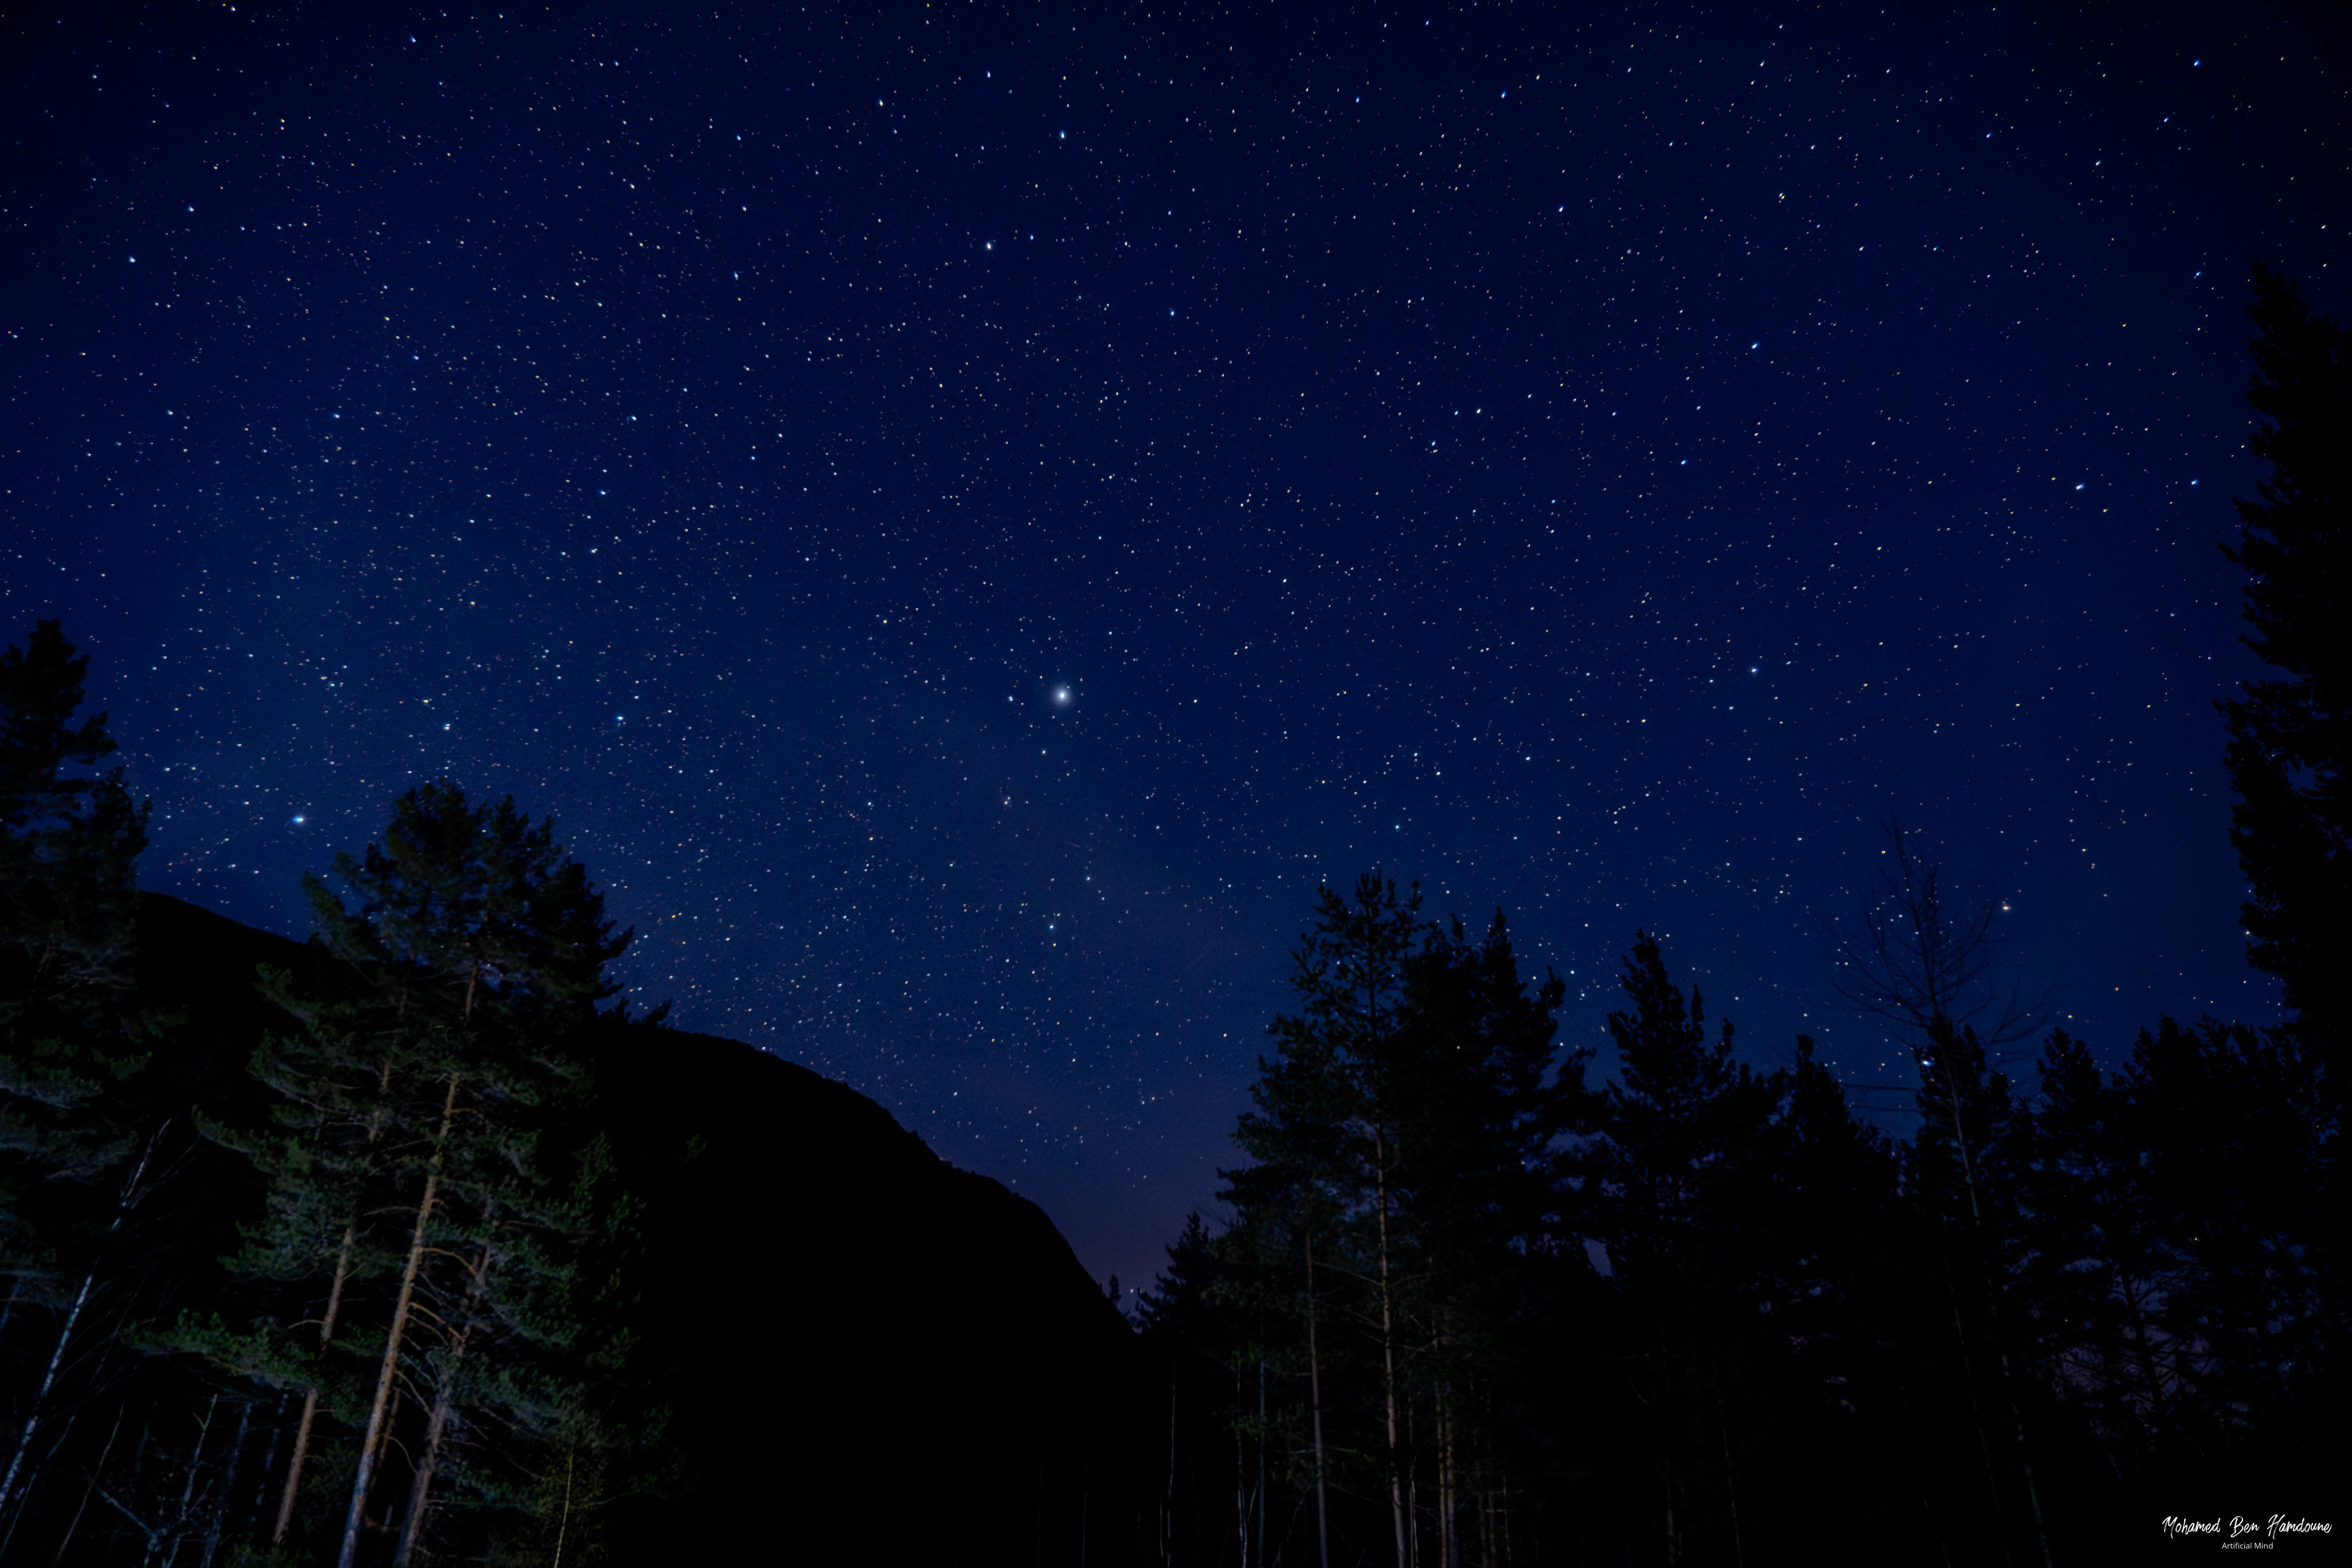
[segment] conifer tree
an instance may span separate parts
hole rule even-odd
[[[1802,1321],[1787,1331],[1811,1351],[1825,1352],[1863,1332],[1855,1318],[1865,1255],[1880,1248],[1880,1239],[1896,1222],[1893,1212],[1897,1192],[1896,1157],[1885,1135],[1855,1118],[1846,1102],[1844,1090],[1816,1055],[1812,1038],[1800,1036],[1769,1154],[1776,1190],[1768,1223],[1773,1249],[1769,1266],[1775,1273],[1774,1312]],[[1822,1360],[1850,1367],[1858,1357],[1857,1352]]]
[[[2352,929],[2352,648],[2344,622],[2352,606],[2352,349],[2337,323],[2311,312],[2292,282],[2258,266],[2253,274],[2256,370],[2248,400],[2265,421],[2252,437],[2252,452],[2271,469],[2252,500],[2236,503],[2244,528],[2239,547],[2223,552],[2247,571],[2242,613],[2252,633],[2243,640],[2278,676],[2247,683],[2242,697],[2221,703],[2231,735],[2225,756],[2238,795],[2231,835],[2250,888],[2243,911],[2251,963],[2281,979],[2285,999],[2339,1079],[2346,1020],[2340,967]]]
[[[602,898],[554,839],[551,823],[534,825],[508,800],[494,807],[471,805],[454,784],[413,789],[398,802],[383,844],[336,862],[341,896],[314,879],[310,892],[324,939],[379,998],[394,999],[401,1024],[394,1094],[404,1096],[412,1138],[405,1151],[415,1217],[405,1247],[346,1512],[338,1568],[352,1568],[372,1484],[386,1442],[386,1417],[422,1292],[439,1301],[440,1341],[431,1360],[435,1394],[402,1535],[402,1557],[412,1552],[466,1379],[479,1379],[493,1299],[525,1301],[541,1284],[526,1237],[543,1223],[547,1173],[538,1168],[530,1115],[572,1078],[599,1005],[617,989],[605,970],[628,942],[604,916]],[[492,1281],[501,1268],[522,1280]]]
[[[1565,987],[1554,974],[1531,990],[1520,973],[1504,916],[1498,910],[1483,937],[1473,942],[1458,919],[1428,934],[1407,969],[1407,1008],[1395,1066],[1401,1227],[1412,1240],[1422,1272],[1412,1293],[1422,1322],[1413,1364],[1435,1436],[1438,1555],[1443,1568],[1460,1562],[1457,1520],[1473,1494],[1488,1495],[1501,1479],[1495,1462],[1501,1440],[1483,1422],[1480,1387],[1516,1380],[1523,1367],[1521,1330],[1537,1313],[1542,1264],[1560,1239],[1559,1190],[1552,1180],[1555,1148],[1582,1109],[1584,1050],[1559,1059],[1554,1016]]]
[[[1936,1013],[1912,1050],[1920,1079],[1915,1099],[1922,1124],[1908,1147],[1906,1182],[1938,1229],[1961,1360],[1996,1521],[2004,1539],[2012,1529],[2031,1530],[2036,1558],[2051,1559],[2048,1530],[2026,1426],[2015,1328],[2007,1298],[2025,1246],[2018,1181],[2030,1153],[2031,1119],[1972,1026],[1956,1026],[1947,1015]],[[2001,1477],[2004,1453],[2015,1463],[2018,1498],[2011,1499]]]
[[[1265,1063],[1252,1094],[1260,1110],[1243,1117],[1235,1141],[1259,1163],[1248,1184],[1282,1191],[1293,1215],[1304,1263],[1325,1225],[1352,1252],[1367,1294],[1362,1316],[1371,1333],[1382,1475],[1397,1568],[1408,1568],[1412,1526],[1407,1509],[1402,1361],[1405,1353],[1409,1238],[1402,1210],[1400,1124],[1405,1114],[1399,1048],[1405,1028],[1407,970],[1424,933],[1417,887],[1401,897],[1394,882],[1373,872],[1361,875],[1350,899],[1321,889],[1316,921],[1296,953],[1292,986],[1301,998],[1301,1012],[1276,1018],[1277,1058]],[[1318,1454],[1318,1487],[1329,1461]],[[1311,1308],[1319,1299],[1311,1283],[1306,1298]]]
[[[1255,1163],[1226,1173],[1225,1196],[1244,1215],[1230,1258],[1255,1265],[1246,1276],[1228,1268],[1229,1287],[1251,1289],[1250,1305],[1290,1320],[1305,1352],[1319,1558],[1328,1556],[1336,1455],[1329,1433],[1339,1324],[1361,1321],[1371,1327],[1381,1474],[1400,1563],[1407,1548],[1395,1372],[1398,1346],[1401,1228],[1392,1201],[1392,1047],[1402,1026],[1406,963],[1422,932],[1417,889],[1401,899],[1393,883],[1369,873],[1359,880],[1352,902],[1328,888],[1320,890],[1316,922],[1296,952],[1291,985],[1302,1001],[1299,1014],[1278,1016],[1270,1029],[1277,1046],[1250,1089],[1255,1110],[1242,1116],[1234,1137]]]
[[[452,1142],[434,1242],[447,1266],[424,1271],[420,1296],[433,1310],[415,1331],[422,1353],[410,1359],[408,1376],[429,1399],[394,1556],[394,1568],[405,1568],[419,1547],[437,1483],[446,1479],[464,1484],[451,1495],[478,1505],[530,1507],[544,1489],[507,1467],[468,1466],[466,1438],[487,1418],[515,1443],[562,1454],[572,1485],[556,1502],[577,1496],[583,1453],[594,1484],[600,1456],[619,1439],[597,1406],[597,1351],[587,1333],[604,1323],[583,1259],[610,1258],[610,1232],[627,1224],[627,1194],[616,1191],[601,1140],[592,1142],[575,1163],[562,1161],[549,1102],[570,1098],[570,1082],[561,1076],[541,1085],[530,1102],[486,1110],[484,1122]]]
[[[179,1348],[205,1354],[233,1372],[301,1389],[302,1397],[269,1533],[273,1547],[285,1542],[300,1497],[341,1329],[350,1321],[353,1294],[391,1268],[393,1258],[371,1211],[385,1199],[394,1163],[386,1135],[401,1132],[393,1085],[403,1059],[400,1011],[359,988],[330,997],[282,971],[263,969],[257,988],[283,1011],[290,1026],[267,1037],[250,1062],[251,1075],[276,1096],[270,1125],[261,1130],[203,1122],[205,1134],[246,1156],[265,1182],[264,1215],[246,1229],[244,1247],[226,1263],[234,1277],[281,1285],[299,1313],[291,1329],[267,1322],[242,1331],[185,1313],[174,1340]]]
[[[510,802],[478,806],[446,782],[412,790],[399,799],[382,842],[335,861],[335,882],[308,880],[321,947],[333,963],[324,984],[268,984],[293,1026],[256,1057],[255,1073],[278,1094],[275,1130],[264,1135],[222,1134],[252,1155],[270,1184],[267,1214],[237,1263],[241,1273],[289,1283],[316,1336],[214,1334],[209,1349],[304,1390],[273,1534],[284,1539],[327,1395],[331,1352],[376,1342],[373,1371],[360,1389],[359,1444],[342,1521],[340,1559],[349,1568],[386,1457],[395,1449],[396,1405],[411,1412],[396,1444],[410,1464],[396,1529],[395,1562],[411,1561],[475,1416],[495,1409],[509,1431],[594,1438],[582,1396],[594,1347],[572,1352],[593,1304],[577,1282],[578,1258],[600,1223],[614,1224],[629,1206],[611,1187],[609,1165],[568,1131],[611,983],[605,969],[629,940],[603,917],[602,900],[543,822],[534,825]],[[511,1503],[515,1488],[485,1476],[468,1493]]]
[[[1168,1379],[1167,1469],[1156,1486],[1158,1555],[1163,1563],[1223,1560],[1216,1546],[1230,1540],[1240,1564],[1269,1561],[1268,1523],[1273,1490],[1300,1482],[1311,1491],[1315,1474],[1305,1426],[1313,1410],[1286,1397],[1286,1387],[1313,1366],[1297,1353],[1297,1258],[1284,1257],[1285,1243],[1295,1239],[1274,1213],[1244,1208],[1232,1226],[1213,1234],[1195,1213],[1168,1251],[1169,1264],[1140,1303],[1137,1325]],[[1213,1499],[1214,1524],[1201,1508],[1204,1498]],[[1213,1457],[1208,1475],[1200,1474],[1198,1460]]]
[[[26,646],[0,652],[0,1204],[5,1204],[8,1307],[0,1312],[0,1335],[21,1315],[40,1319],[32,1362],[38,1369],[0,1473],[0,1517],[18,1500],[37,1441],[59,1394],[59,1379],[79,1338],[88,1332],[110,1257],[127,1222],[150,1192],[159,1127],[142,1126],[117,1089],[144,1059],[140,1047],[150,1023],[131,1002],[136,859],[145,844],[146,806],[133,804],[120,770],[95,772],[116,749],[101,713],[74,723],[83,700],[88,657],[77,657],[54,620],[38,622]]]
[[[101,712],[73,722],[83,702],[89,658],[76,655],[55,620],[39,621],[26,647],[0,651],[0,951],[7,957],[7,1004],[16,1017],[39,1010],[93,1027],[110,1014],[119,1020],[127,1004],[136,912],[135,860],[145,847],[148,807],[133,803],[120,768],[96,771],[118,749]]]
[[[1811,1522],[1787,1504],[1825,1468],[1861,1478],[1884,1465],[1883,1438],[1899,1427],[1901,1399],[1890,1361],[1909,1302],[1899,1261],[1907,1230],[1899,1192],[1897,1156],[1885,1134],[1858,1119],[1809,1037],[1799,1036],[1778,1118],[1768,1138],[1764,1189],[1753,1205],[1752,1258],[1758,1273],[1756,1307],[1762,1320],[1752,1406],[1768,1414],[1748,1425],[1770,1439],[1748,1447],[1764,1497],[1757,1510],[1763,1535],[1805,1535]],[[1890,1468],[1881,1487],[1916,1492],[1901,1468]]]
[[[2340,1112],[2296,1033],[2167,1020],[2139,1037],[2117,1085],[2154,1241],[2168,1271],[2160,1318],[2182,1397],[2172,1424],[2206,1447],[2222,1449],[2294,1432],[2326,1430],[2336,1420],[2330,1378],[2346,1325],[2342,1297],[2339,1185]]]
[[[1618,1077],[1601,1089],[1591,1170],[1598,1191],[1591,1213],[1596,1237],[1605,1246],[1658,1430],[1654,1439],[1668,1557],[1677,1557],[1688,1538],[1729,1538],[1734,1556],[1743,1551],[1738,1458],[1730,1447],[1730,1385],[1747,1348],[1741,1337],[1758,1270],[1749,1250],[1758,1230],[1751,1205],[1762,1182],[1769,1130],[1783,1091],[1777,1075],[1759,1076],[1734,1058],[1729,1020],[1709,1043],[1701,995],[1685,998],[1666,970],[1654,937],[1641,931],[1624,963],[1623,987],[1633,1006],[1611,1013],[1607,1023],[1619,1057]]]
[[[2190,1279],[2189,1257],[2173,1243],[2147,1179],[2139,1119],[2123,1082],[2108,1083],[2084,1042],[2053,1030],[2039,1065],[2042,1094],[2030,1123],[2019,1179],[2024,1228],[2021,1276],[2043,1361],[2120,1462],[2144,1468],[2178,1422],[2186,1341],[2171,1326],[2174,1310]]]

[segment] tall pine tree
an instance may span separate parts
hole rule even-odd
[[[1529,1335],[1545,1318],[1542,1299],[1564,1239],[1553,1154],[1582,1106],[1584,1051],[1561,1060],[1554,1044],[1564,984],[1554,974],[1531,988],[1521,974],[1504,916],[1498,910],[1483,937],[1472,941],[1459,920],[1429,933],[1408,967],[1404,1026],[1395,1054],[1400,1216],[1422,1271],[1412,1294],[1416,1328],[1411,1386],[1433,1436],[1434,1525],[1440,1568],[1453,1568],[1463,1560],[1461,1521],[1469,1512],[1486,1515],[1513,1485],[1512,1439],[1491,1417],[1498,1387],[1507,1411],[1526,1373]]]
[[[1596,1189],[1590,1222],[1608,1258],[1620,1306],[1625,1368],[1652,1419],[1646,1440],[1658,1525],[1669,1563],[1691,1554],[1738,1557],[1747,1546],[1741,1507],[1743,1462],[1733,1439],[1750,1360],[1759,1265],[1754,1254],[1769,1133],[1783,1091],[1777,1075],[1759,1075],[1734,1057],[1728,1019],[1709,1041],[1702,997],[1674,984],[1654,938],[1643,931],[1624,963],[1622,984],[1632,1006],[1608,1016],[1619,1071],[1600,1091],[1589,1171]]]
[[[5,1217],[0,1257],[10,1287],[0,1333],[26,1341],[32,1384],[21,1393],[0,1479],[0,1521],[20,1499],[30,1470],[40,1463],[43,1430],[66,1392],[61,1383],[106,1305],[109,1276],[126,1226],[152,1189],[159,1126],[149,1126],[117,1091],[141,1063],[149,1022],[138,1015],[131,996],[136,906],[135,860],[145,845],[146,807],[133,803],[120,769],[98,771],[116,749],[102,713],[74,722],[83,701],[88,657],[76,655],[54,620],[38,622],[27,646],[0,653],[0,1203]]]
[[[580,1090],[614,989],[607,967],[625,947],[581,867],[510,802],[478,805],[445,782],[403,795],[382,840],[308,884],[331,978],[312,993],[280,980],[271,986],[294,1026],[262,1050],[255,1069],[280,1098],[275,1131],[242,1141],[271,1183],[268,1208],[240,1263],[245,1273],[278,1281],[310,1333],[250,1336],[250,1363],[303,1389],[304,1404],[278,1504],[279,1535],[299,1500],[315,1419],[333,1409],[357,1428],[337,1551],[344,1568],[356,1562],[373,1507],[394,1533],[394,1563],[414,1557],[451,1476],[467,1482],[456,1496],[509,1506],[531,1489],[511,1447],[468,1472],[469,1435],[485,1415],[513,1436],[547,1445],[596,1440],[581,1394],[589,1379],[577,1331],[587,1312],[578,1261],[598,1223],[619,1206],[574,1131]],[[385,1464],[404,1456],[404,1472],[386,1492]]]
[[[1395,1562],[1405,1568],[1410,1552],[1401,1363],[1406,1352],[1407,1233],[1400,1208],[1398,1124],[1403,1114],[1398,1057],[1405,1019],[1408,966],[1424,933],[1417,888],[1401,896],[1395,883],[1374,872],[1360,878],[1351,898],[1322,889],[1315,924],[1297,950],[1292,984],[1302,1007],[1276,1020],[1276,1058],[1264,1061],[1251,1096],[1259,1109],[1242,1117],[1234,1140],[1257,1163],[1230,1176],[1229,1199],[1264,1223],[1282,1215],[1281,1230],[1296,1239],[1304,1281],[1299,1297],[1314,1338],[1308,1377],[1316,1388],[1314,1469],[1319,1535],[1328,1552],[1329,1501],[1336,1459],[1327,1424],[1327,1363],[1341,1336],[1324,1328],[1349,1322],[1362,1331],[1374,1389],[1369,1416]]]
[[[2250,889],[2243,913],[2251,963],[2278,977],[2311,1045],[2331,1064],[2340,1097],[2347,1007],[2339,967],[2352,934],[2352,647],[2345,625],[2352,607],[2352,349],[2336,322],[2311,312],[2293,283],[2257,266],[2254,275],[2255,373],[2248,400],[2264,421],[2251,438],[2253,454],[2270,467],[2254,500],[2238,501],[2242,540],[2225,554],[2244,568],[2245,644],[2278,676],[2246,683],[2242,696],[2221,704],[2231,733],[2225,759],[2238,794],[2231,833]]]

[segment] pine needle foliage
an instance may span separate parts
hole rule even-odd
[[[2224,554],[2244,569],[2245,645],[2277,674],[2246,683],[2241,696],[2221,703],[2231,735],[2224,757],[2238,794],[2231,836],[2249,885],[2242,914],[2251,963],[2274,975],[2326,1059],[2340,1058],[2347,1022],[2339,970],[2352,927],[2352,639],[2345,636],[2345,616],[2352,605],[2352,344],[2337,323],[2309,310],[2294,283],[2258,266],[2254,269],[2252,406],[2262,421],[2251,438],[2252,453],[2268,468],[2253,499],[2237,501],[2242,538]]]

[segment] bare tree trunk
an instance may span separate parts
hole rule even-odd
[[[1484,1510],[1481,1522],[1482,1568],[1493,1568],[1497,1561],[1496,1540],[1499,1530],[1501,1542],[1500,1562],[1507,1563],[1510,1558],[1507,1512],[1509,1476],[1489,1436],[1481,1469]],[[1484,1431],[1490,1435],[1496,1430],[1491,1386],[1479,1385],[1485,1412]]]
[[[437,1384],[435,1401],[429,1419],[424,1455],[408,1500],[406,1515],[392,1568],[407,1568],[429,1504],[429,1489],[437,1467],[438,1452],[454,1410],[453,1393],[469,1340],[471,1322],[461,1322],[451,1344],[449,1356]],[[492,1264],[487,1242],[475,1258],[463,1309],[470,1315],[486,1292]],[[567,1510],[569,1479],[567,1470]]]
[[[253,1405],[250,1400],[241,1401],[239,1418],[226,1469],[223,1479],[219,1501],[211,1510],[201,1568],[212,1568],[233,1499],[247,1441]]]
[[[1727,1417],[1721,1392],[1719,1365],[1717,1379],[1716,1402],[1717,1406],[1718,1430],[1725,1469],[1727,1500],[1735,1548],[1735,1565],[1744,1568],[1744,1540],[1738,1506],[1736,1476],[1728,1437]]]
[[[123,1407],[118,1406],[117,1418],[97,1463],[92,1470],[83,1496],[53,1558],[51,1568],[58,1568],[66,1562],[69,1547],[86,1510],[89,1500],[96,1489],[119,1434],[124,1413]]]
[[[1677,1568],[1681,1561],[1681,1542],[1674,1505],[1675,1483],[1671,1455],[1664,1457],[1662,1466],[1664,1486],[1665,1561],[1669,1568]]]
[[[1440,1568],[1459,1568],[1454,1525],[1455,1479],[1453,1413],[1449,1395],[1450,1384],[1440,1384],[1439,1394],[1440,1489],[1439,1493],[1440,1522],[1439,1542]]]
[[[167,1121],[152,1135],[119,1194],[113,1216],[94,1250],[89,1266],[60,1328],[53,1351],[29,1406],[5,1477],[0,1477],[0,1516],[16,1498],[16,1486],[25,1459],[45,1417],[45,1404],[62,1368],[68,1345],[91,1295],[103,1253],[142,1196],[137,1189],[154,1150],[171,1123]]]
[[[58,1338],[20,1431],[16,1446],[4,1479],[0,1479],[0,1512],[14,1498],[21,1467],[44,1419],[44,1405],[62,1365],[67,1347],[89,1299],[96,1276],[95,1263],[86,1274],[61,1326]]]
[[[554,1550],[551,1568],[561,1568],[572,1504],[576,1458],[576,1447],[567,1447],[566,1453],[567,1462],[565,1493],[559,1522],[559,1530]]]
[[[295,1436],[294,1446],[271,1538],[274,1545],[282,1543],[290,1526],[308,1452],[320,1391],[315,1383],[307,1389]],[[320,1328],[319,1352],[321,1360],[332,1338],[355,1247],[356,1224],[346,1227]]]
[[[1256,1532],[1261,1561],[1265,1563],[1266,1555],[1268,1497],[1266,1480],[1267,1397],[1265,1361],[1261,1353],[1257,1363],[1257,1444],[1255,1489],[1257,1522]]]
[[[425,1251],[431,1216],[437,1197],[438,1175],[454,1117],[460,1079],[454,1070],[449,1076],[444,1110],[394,1312],[356,1470],[338,1560],[338,1568],[354,1568],[369,1489],[373,1479],[380,1441],[385,1432],[385,1415],[397,1374],[399,1357]]]
[[[1246,1449],[1241,1425],[1237,1417],[1234,1424],[1235,1449],[1235,1499],[1237,1539],[1240,1568],[1249,1568],[1250,1542],[1248,1518]],[[1243,1408],[1243,1391],[1240,1369],[1235,1367],[1236,1384],[1235,1406],[1237,1412]]]
[[[270,1489],[269,1478],[273,1472],[279,1442],[283,1435],[283,1416],[289,1394],[281,1393],[269,1422],[269,1434],[260,1468],[261,1481],[255,1497],[252,1512],[257,1522],[264,1514]],[[253,1541],[254,1530],[249,1527],[245,1532],[247,1544]]]
[[[1972,1420],[1978,1433],[1996,1526],[2003,1539],[2003,1551],[2006,1557],[2006,1524],[2000,1494],[1995,1462],[1990,1452],[1988,1429],[1982,1413],[1978,1387],[1974,1381],[1973,1363],[1956,1283],[1952,1278],[1948,1249],[1938,1247],[1955,1320],[1956,1337],[1961,1355],[1964,1382],[1969,1394]]]
[[[2021,1407],[2017,1400],[2011,1366],[1996,1317],[1993,1326],[1995,1345],[2002,1376],[2004,1391],[2012,1418],[2021,1475],[2045,1568],[2055,1568],[2029,1452]],[[1994,1289],[1988,1279],[1989,1297]]]
[[[1493,1568],[1496,1561],[1496,1531],[1498,1505],[1490,1469],[1483,1476],[1478,1505],[1478,1531],[1481,1554],[1481,1568]],[[1585,1537],[1580,1527],[1578,1540],[1580,1546]],[[1488,1460],[1489,1468],[1492,1462],[1490,1454]]]
[[[1162,1568],[1173,1568],[1173,1543],[1174,1523],[1173,1496],[1178,1468],[1178,1403],[1176,1362],[1171,1359],[1169,1449],[1168,1471],[1160,1506],[1160,1553]]]
[[[189,1520],[196,1492],[196,1483],[204,1449],[221,1397],[216,1394],[211,1398],[190,1458],[176,1516],[171,1524],[172,1537],[171,1549],[164,1558],[164,1568],[171,1568],[185,1538],[184,1532]]]
[[[1418,1439],[1412,1426],[1413,1409],[1409,1404],[1406,1409],[1406,1447],[1414,1454],[1415,1461],[1407,1470],[1405,1491],[1407,1531],[1408,1568],[1420,1568],[1419,1550]]]
[[[289,1528],[307,1456],[320,1390],[315,1384],[307,1389],[289,1470],[272,1534],[272,1545],[281,1544]],[[321,1323],[318,1356],[322,1361],[333,1336],[356,1246],[356,1218],[346,1227]],[[388,1055],[380,1072],[377,1105],[369,1116],[367,1143],[372,1147],[380,1138],[393,1070],[393,1058]]]
[[[1311,1232],[1304,1236],[1307,1291],[1310,1396],[1314,1448],[1318,1556],[1318,1568],[1329,1568],[1329,1561],[1323,1410],[1320,1394],[1317,1297],[1315,1292]]]
[[[1381,1343],[1383,1361],[1383,1391],[1390,1494],[1397,1568],[1410,1568],[1407,1523],[1400,1462],[1394,1351],[1394,1320],[1391,1290],[1384,1135],[1377,1126],[1374,1131]]]
[[[437,1465],[438,1451],[452,1411],[451,1399],[446,1384],[438,1391],[430,1415],[424,1451],[409,1498],[402,1530],[392,1568],[408,1568],[429,1502],[429,1490]],[[456,1355],[462,1356],[464,1340],[461,1334]]]
[[[2170,1417],[2163,1384],[2163,1369],[2155,1349],[2151,1321],[2147,1307],[2148,1292],[2136,1282],[2125,1289],[2126,1303],[2131,1311],[2138,1369],[2150,1394],[2151,1426],[2159,1428],[2169,1426]]]

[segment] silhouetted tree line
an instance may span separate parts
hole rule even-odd
[[[2325,1514],[2341,1489],[2343,1002],[2352,804],[2346,783],[2352,364],[2342,332],[2258,268],[2254,447],[2272,474],[2242,512],[2248,645],[2278,672],[2225,705],[2252,963],[2282,980],[2289,1016],[2274,1026],[2159,1019],[2116,1072],[1990,982],[1992,906],[1955,908],[1912,838],[1890,823],[1886,878],[1842,940],[1842,988],[1909,1049],[1916,1130],[1895,1139],[1861,1116],[1805,1038],[1769,1071],[1747,1065],[1643,932],[1625,958],[1610,1072],[1556,1039],[1562,983],[1522,973],[1501,913],[1482,934],[1423,917],[1419,894],[1374,873],[1322,896],[1235,1140],[1245,1162],[1224,1175],[1225,1223],[1190,1222],[1139,1317],[1160,1383],[1148,1560],[1165,1563],[1446,1568],[1547,1563],[1753,1563],[1830,1560],[2012,1564],[2116,1560],[2158,1549],[2161,1516]]]

